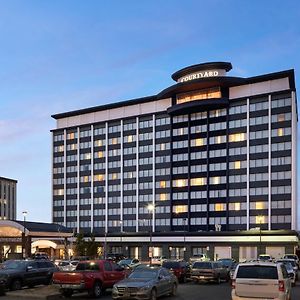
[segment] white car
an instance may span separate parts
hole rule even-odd
[[[232,300],[256,300],[260,299],[277,300],[291,300],[291,283],[286,268],[283,264],[279,263],[278,264],[270,262],[253,262],[251,263],[243,263],[238,265],[235,271],[232,282]]]
[[[153,256],[151,259],[151,265],[162,265],[162,264],[167,258],[164,256]]]

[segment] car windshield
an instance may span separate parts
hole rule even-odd
[[[278,279],[278,275],[277,268],[276,266],[260,266],[254,265],[252,266],[240,266],[237,273],[237,278],[244,278],[269,279]]]
[[[134,271],[130,274],[128,278],[133,279],[153,279],[157,277],[157,275],[158,271],[153,269],[139,269],[135,271]]]
[[[295,255],[285,255],[284,258],[291,259],[297,259],[299,258]]]
[[[212,264],[208,262],[195,262],[192,267],[192,268],[197,269],[212,269]]]
[[[162,265],[162,267],[164,267],[168,269],[175,268],[179,268],[180,266],[179,262],[165,261]]]
[[[121,260],[118,264],[123,265],[128,265],[132,263],[132,260],[130,259],[123,259],[125,260]]]
[[[2,270],[3,269],[24,269],[24,268],[26,264],[26,262],[24,261],[7,261],[5,262],[1,265]]]
[[[231,266],[233,263],[234,262],[230,259],[219,259],[218,262],[219,262],[224,266]]]

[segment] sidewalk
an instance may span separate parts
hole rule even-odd
[[[25,288],[21,290],[13,291],[8,291],[5,296],[0,297],[0,299],[5,299],[16,298],[14,299],[20,298],[23,300],[32,299],[55,300],[62,299],[58,290],[56,287],[50,285],[48,286],[38,286],[34,288]]]

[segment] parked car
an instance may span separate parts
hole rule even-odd
[[[300,264],[299,257],[295,254],[285,254],[283,257],[283,259],[292,259],[296,261],[298,268],[298,269],[300,268]]]
[[[113,262],[117,263],[122,260],[126,258],[123,254],[117,253],[110,253],[106,255],[106,259],[108,260],[112,260]]]
[[[71,297],[74,292],[78,292],[87,291],[90,296],[99,297],[106,288],[110,288],[117,282],[125,278],[126,274],[123,268],[113,262],[109,260],[91,260],[89,261],[83,261],[79,262],[75,270],[71,272],[55,272],[53,275],[53,284],[60,288],[60,292],[63,296],[67,297]]]
[[[128,267],[132,269],[133,268],[140,264],[139,260],[134,258],[135,259],[122,259],[122,260],[118,262],[118,266],[119,265],[123,267]]]
[[[151,259],[151,265],[162,265],[163,261],[165,261],[167,258],[164,256],[153,256]]]
[[[64,260],[66,261],[62,261],[58,263],[58,267],[60,271],[73,271],[75,270],[77,265],[80,262],[78,261],[70,261]]]
[[[221,280],[229,281],[229,275],[227,269],[223,267],[221,263],[213,261],[196,261],[198,262],[194,262],[191,268],[191,278],[194,282],[209,281],[214,281],[221,284]]]
[[[0,282],[4,282],[5,286],[11,290],[18,290],[25,286],[32,287],[39,284],[43,284],[47,285],[51,283],[53,273],[58,270],[56,266],[51,262],[46,260],[10,260],[1,264],[0,275]]]
[[[154,300],[158,297],[169,294],[176,295],[177,291],[178,281],[175,275],[170,273],[168,270],[162,267],[144,267],[135,269],[129,276],[129,277],[117,283],[113,286],[112,295],[112,299],[149,299]]]
[[[236,268],[238,264],[239,263],[236,263],[232,265],[229,270],[229,275],[231,281],[233,278],[234,273]]]
[[[273,260],[272,256],[268,254],[261,254],[258,256],[258,260],[262,261],[266,261],[267,263],[267,261],[272,262]]]
[[[232,282],[232,300],[241,300],[243,299],[252,300],[262,299],[291,300],[291,283],[285,266],[281,263],[277,264],[272,262],[254,262],[250,263],[242,263],[237,266]]]
[[[294,260],[287,260],[279,259],[281,260],[277,260],[276,263],[280,263],[284,264],[286,268],[291,281],[292,286],[295,286],[297,278],[298,269],[294,268],[291,262],[292,261],[295,263],[295,261]]]
[[[236,262],[234,259],[230,258],[223,258],[216,260],[219,262],[229,271],[230,269]]]
[[[182,260],[183,261],[173,260],[165,260],[162,265],[162,267],[163,267],[170,270],[177,278],[179,282],[183,282],[185,283],[190,276],[190,270],[189,266],[187,262]]]
[[[37,252],[33,254],[32,257],[34,259],[44,259],[48,260],[49,258],[48,254],[45,252]]]
[[[293,270],[295,271],[296,276],[296,280],[298,280],[298,272],[299,268],[295,260],[293,259],[278,259],[277,262],[281,262],[283,263],[287,262],[291,264],[293,266]]]
[[[200,253],[202,254],[196,254],[191,257],[190,256],[189,263],[191,264],[195,262],[196,261],[208,261],[210,260],[206,254],[204,253]]]

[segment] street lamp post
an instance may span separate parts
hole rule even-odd
[[[22,247],[22,256],[24,260],[26,257],[26,245],[27,247],[26,238],[26,217],[28,212],[26,211],[24,211],[22,212],[23,216],[23,232],[22,236],[23,234]]]
[[[184,261],[186,258],[186,224],[187,218],[185,218],[183,219],[184,225],[183,223],[184,227],[184,234],[183,247],[184,245],[183,251],[184,251],[183,255]]]
[[[123,237],[122,239],[123,233],[123,228],[122,224],[123,224],[122,220],[120,220],[120,238],[121,246],[122,252],[121,250],[122,253],[120,254],[124,254],[123,251],[123,242],[122,244],[123,240],[122,242]]]
[[[104,236],[104,259],[108,258],[107,257],[107,231],[105,231]]]
[[[258,256],[263,253],[261,253],[262,243],[262,234],[261,229],[263,218],[263,216],[258,216],[259,228],[259,254]]]
[[[149,217],[150,225],[150,243],[149,247],[150,251],[150,265],[152,264],[153,250],[152,243],[153,227],[153,215],[155,208],[156,207],[152,204],[148,204],[147,208],[150,214],[150,219]]]

